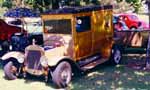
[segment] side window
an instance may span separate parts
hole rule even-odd
[[[82,17],[77,17],[76,20],[77,21],[76,24],[76,31],[79,32],[83,32],[91,30],[91,20],[90,16],[84,16]]]
[[[127,21],[127,17],[124,17],[124,20]]]

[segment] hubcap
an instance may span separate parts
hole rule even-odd
[[[14,73],[18,72],[17,71],[17,68],[14,66],[11,67],[11,72]]]
[[[120,61],[121,57],[121,52],[119,50],[116,50],[115,54],[114,52],[114,60],[116,64],[117,62],[117,65]]]
[[[136,28],[131,28],[131,30],[136,30]]]
[[[70,74],[71,76],[69,69],[65,68],[62,72],[61,74],[61,78],[64,83],[67,84],[70,82]]]

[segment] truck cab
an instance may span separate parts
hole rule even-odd
[[[88,8],[84,8],[77,10],[79,9],[69,8],[68,10],[66,9],[67,12],[66,13],[64,9],[64,13],[60,11],[56,13],[54,12],[52,12],[48,14],[42,15],[43,23],[44,27],[44,46],[58,47],[65,47],[65,54],[72,58],[75,61],[81,61],[81,60],[91,56],[94,55],[100,55],[100,57],[104,59],[108,59],[110,55],[111,49],[113,45],[113,35],[112,16],[112,10],[111,8],[106,6],[104,12],[103,10],[99,10],[100,8],[94,11],[93,10],[85,12],[84,9],[87,10],[88,10]],[[75,10],[77,11],[79,12],[75,12]],[[70,13],[69,11],[70,9]],[[57,40],[58,38],[58,42]]]

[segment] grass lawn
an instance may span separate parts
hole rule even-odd
[[[139,70],[135,70],[126,66],[130,61],[130,63],[139,62],[143,62],[144,57],[143,59],[142,55],[138,56],[131,55],[133,56],[124,56],[123,60],[124,60],[121,65],[113,66],[109,66],[108,64],[104,64],[97,67],[89,71],[84,75],[79,77],[74,77],[71,84],[68,86],[69,90],[150,90],[150,72],[146,71]],[[26,79],[19,79],[11,81],[7,80],[4,79],[3,71],[4,70],[0,69],[0,83],[1,81],[0,88],[2,90],[58,90],[56,89],[55,89],[53,83],[45,84],[43,80],[35,77],[30,78],[25,80]],[[60,89],[63,90],[67,90],[65,89]]]

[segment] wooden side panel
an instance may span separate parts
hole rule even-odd
[[[93,12],[93,18],[92,16],[93,24],[93,53],[99,52],[103,58],[109,58],[113,42],[113,28],[112,24],[113,26],[112,21],[112,11],[110,10],[103,10],[99,11]]]
[[[105,39],[105,33],[104,28],[105,30],[104,22],[105,24],[103,17],[104,19],[104,15],[103,11],[96,11],[98,12],[93,12],[93,14],[92,21],[93,19],[92,23],[93,27],[92,25],[93,31],[93,46],[92,44],[93,51],[92,49],[93,53],[99,52],[98,53],[101,51],[101,47],[103,47],[104,42],[103,42]]]
[[[91,22],[91,13],[78,13],[80,14],[75,14],[74,22],[75,20],[74,25],[73,33],[74,43],[74,48],[75,54],[74,52],[75,56],[74,54],[75,60],[81,60],[81,59],[91,55],[92,51],[92,34],[91,25],[92,27]],[[86,17],[90,18],[90,23],[89,21],[90,25],[90,28],[86,30],[82,28],[81,31],[78,31],[77,28],[77,17],[79,20],[79,16],[81,18],[88,18]],[[86,26],[85,24],[84,26]],[[84,21],[83,22],[84,24]]]
[[[91,33],[93,32],[90,31],[86,32],[78,33],[76,36],[77,41],[75,47],[76,51],[75,49],[76,53],[76,57],[77,59],[86,57],[90,55],[92,50],[92,34]]]
[[[112,20],[113,22],[112,17],[112,12],[113,14],[112,10],[108,10],[110,9],[104,11],[104,23],[105,29],[104,27],[105,37],[105,41],[102,42],[104,42],[103,47],[101,50],[102,54],[102,56],[109,59],[110,57],[113,44],[114,43],[113,38],[114,31],[113,30],[113,24]]]

